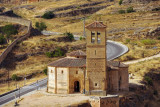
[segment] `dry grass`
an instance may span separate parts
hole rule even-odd
[[[16,83],[21,87],[25,86],[24,85],[24,81],[19,81],[15,82],[17,81],[12,81],[9,83],[9,87],[8,88],[8,83],[2,84],[0,86],[0,94],[6,93],[6,92],[16,89]],[[46,75],[42,74],[41,75],[39,74],[37,75],[36,76],[36,77],[29,79],[28,79],[25,81],[25,85],[28,85],[34,82],[36,82],[36,81],[46,77]]]
[[[160,47],[159,49],[160,45],[160,40],[155,40],[154,39],[155,43],[154,45],[150,44],[148,45],[143,43],[142,41],[143,39],[142,40],[134,39],[129,39],[130,38],[126,39],[120,40],[124,42],[121,43],[124,43],[129,48],[129,52],[115,60],[124,61],[126,61],[139,59],[152,56],[158,54],[160,51]],[[153,47],[154,47],[157,46],[157,49],[153,49]],[[130,41],[128,43],[127,39],[128,40]],[[149,39],[144,39],[147,40]],[[152,40],[151,38],[150,40]]]
[[[153,70],[159,72],[160,70],[160,58],[154,58],[156,59],[149,60],[142,62],[138,62],[140,63],[133,64],[129,66],[129,73],[132,73],[136,75],[137,76],[143,77],[146,73],[153,71]]]

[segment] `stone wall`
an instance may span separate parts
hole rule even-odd
[[[102,97],[97,97],[99,96],[95,97],[91,97],[89,100],[89,101],[91,105],[91,107],[119,107],[119,96],[117,95],[109,95]]]
[[[8,22],[13,23],[15,23],[29,27],[28,28],[28,30],[26,34],[21,36],[12,42],[0,56],[0,64],[1,64],[8,54],[17,43],[25,39],[30,36],[30,32],[32,27],[32,25],[31,21],[19,18],[16,18],[4,16],[0,16],[0,21]]]

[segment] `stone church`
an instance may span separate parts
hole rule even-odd
[[[120,62],[116,61],[107,61],[106,46],[107,48],[106,37],[106,26],[101,22],[96,21],[86,26],[87,31],[86,32],[87,36],[86,37],[87,46],[86,44],[86,53],[80,50],[71,52],[72,53],[67,54],[65,58],[60,59],[48,64],[48,83],[47,88],[48,92],[56,93],[60,93],[67,94],[79,92],[79,93],[83,93],[87,95],[95,95],[106,96],[109,92],[127,91],[129,90],[128,67],[128,66]]]

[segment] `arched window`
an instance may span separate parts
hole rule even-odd
[[[94,43],[95,41],[95,33],[93,32],[91,32],[91,43]]]
[[[97,32],[97,43],[100,43],[101,42],[100,37],[100,32]]]
[[[51,73],[53,73],[53,70],[51,70]]]

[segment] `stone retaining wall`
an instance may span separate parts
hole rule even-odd
[[[21,36],[12,42],[0,56],[0,64],[1,64],[8,54],[17,43],[25,39],[30,36],[30,32],[32,28],[32,24],[31,21],[19,18],[16,18],[4,16],[0,16],[0,21],[9,22],[13,23],[17,23],[21,25],[27,26],[28,28],[27,33]]]

